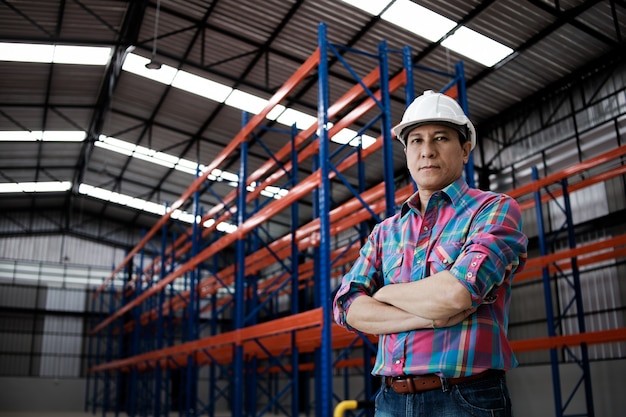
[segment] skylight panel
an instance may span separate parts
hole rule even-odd
[[[237,228],[237,226],[226,222],[222,222],[217,225],[216,229],[224,233],[228,233],[230,234],[235,232]]]
[[[81,184],[79,187],[79,193],[85,195],[98,199],[106,201],[159,215],[164,215],[166,212],[166,208],[164,205],[144,200],[134,197],[93,186],[86,184]],[[194,217],[192,215],[180,210],[175,210],[172,214],[172,218],[187,222],[192,224]]]
[[[432,42],[436,42],[440,40],[456,27],[457,23],[433,11],[408,0],[396,0],[386,9],[389,2],[372,0],[361,1],[357,0],[342,0],[345,2],[377,16],[383,10],[380,18],[418,35]],[[493,66],[514,52],[511,48],[462,25],[450,36],[442,41],[441,45],[464,56],[488,67]]]
[[[86,137],[86,132],[82,131],[44,131],[42,135],[42,141],[65,142],[82,142]]]
[[[361,142],[364,150],[376,142],[376,138],[366,135],[357,135],[357,132],[347,128],[344,128],[335,134],[331,139],[331,141],[341,144],[348,144],[353,147],[357,147]]]
[[[235,89],[228,97],[224,103],[228,105],[253,114],[257,114],[261,112],[267,105],[269,101],[260,97]]]
[[[94,142],[94,146],[106,149],[115,152],[129,156],[132,155],[136,147],[136,145],[115,138],[103,136],[100,136],[98,141]]]
[[[287,108],[276,120],[277,122],[287,126],[291,126],[295,124],[298,129],[305,130],[318,120],[316,117],[312,116],[296,110]]]
[[[105,47],[82,46],[68,45],[52,45],[38,44],[16,43],[0,43],[0,60],[4,61],[21,62],[74,64],[85,65],[106,65],[109,61],[111,54],[111,47]]]
[[[176,165],[175,169],[195,176],[198,170],[198,164],[195,162],[186,159],[180,158]],[[200,166],[200,170],[202,170],[202,166]]]
[[[39,141],[62,142],[82,142],[86,136],[86,132],[82,131],[4,131],[0,131],[0,141]]]
[[[177,73],[176,69],[168,65],[164,65],[158,70],[153,70],[146,68],[146,65],[150,60],[135,54],[127,54],[123,64],[122,69],[131,73],[159,82],[163,84],[170,85]]]
[[[81,46],[63,45],[55,45],[52,62],[60,64],[102,65],[106,65],[109,61],[111,54],[111,47],[105,47]]]
[[[343,0],[344,2],[367,12],[375,16],[379,15],[391,1],[371,0]]]
[[[441,45],[454,51],[486,66],[490,67],[496,64],[514,52],[512,49],[492,39],[466,27],[460,27],[454,34],[443,41]]]
[[[266,118],[270,120],[277,120],[280,116],[286,109],[283,105],[278,104],[277,103],[267,115]]]
[[[68,191],[71,187],[72,183],[68,181],[53,181],[49,182],[32,182],[10,183],[0,183],[0,193],[34,193],[57,192],[63,192]]]
[[[377,139],[371,136],[367,135],[362,135],[360,138],[362,142],[362,147],[363,149],[367,149],[367,148],[375,143]]]
[[[331,141],[341,144],[346,144],[353,140],[356,136],[356,132],[350,129],[344,128],[331,137]]]
[[[230,183],[238,184],[239,178],[237,174],[231,173],[227,171],[219,171],[219,178]],[[214,170],[212,174],[216,174],[216,170]]]
[[[21,62],[46,63],[51,63],[54,53],[54,45],[33,44],[19,43],[0,43],[0,60],[4,61]]]
[[[43,133],[42,131],[0,131],[0,141],[15,141],[24,142],[41,140]]]
[[[381,18],[429,40],[433,42],[438,41],[457,25],[457,23],[441,15],[408,0],[396,0],[381,16]]]
[[[224,102],[229,95],[233,90],[232,88],[227,86],[210,80],[193,74],[182,71],[178,71],[172,82],[172,86],[209,99],[220,103]]]

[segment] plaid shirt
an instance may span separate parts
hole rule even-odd
[[[521,230],[521,214],[519,206],[514,199],[506,195],[472,189],[461,178],[443,190],[432,194],[424,215],[420,215],[418,192],[404,203],[400,212],[376,225],[362,249],[359,257],[343,279],[334,301],[334,318],[338,324],[352,330],[345,319],[351,303],[357,297],[364,295],[370,296],[384,285],[414,281],[447,269],[465,286],[471,295],[473,306],[480,306],[477,311],[462,322],[452,327],[432,329],[418,329],[397,334],[384,334],[379,337],[379,348],[372,374],[395,376],[406,374],[418,374],[437,373],[446,377],[468,376],[489,369],[509,370],[518,364],[507,339],[508,316],[513,274],[522,269],[526,260],[527,239]]]

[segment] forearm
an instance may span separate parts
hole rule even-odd
[[[378,301],[372,297],[364,296],[360,296],[353,301],[348,311],[346,319],[349,325],[358,330],[370,334],[385,334],[396,333],[431,327],[433,321],[415,315],[391,305]]]
[[[470,308],[472,304],[470,295],[466,288],[448,271],[443,271],[435,275],[413,282],[387,285],[378,290],[374,295],[374,299],[383,303],[388,304],[413,315],[429,320],[445,319]]]

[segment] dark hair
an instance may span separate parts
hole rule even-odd
[[[466,125],[460,125],[453,123],[445,121],[424,121],[413,124],[406,127],[400,132],[400,136],[406,147],[406,137],[410,131],[422,125],[431,124],[446,126],[455,130],[459,133],[459,138],[461,145],[469,141],[469,134],[468,129]]]

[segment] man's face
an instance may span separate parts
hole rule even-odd
[[[471,144],[468,140],[461,145],[458,131],[450,127],[433,124],[417,126],[406,137],[406,145],[405,152],[407,160],[407,165],[413,179],[417,185],[419,190],[433,192],[440,190],[453,182],[463,174],[463,165],[468,162],[471,148]]]

